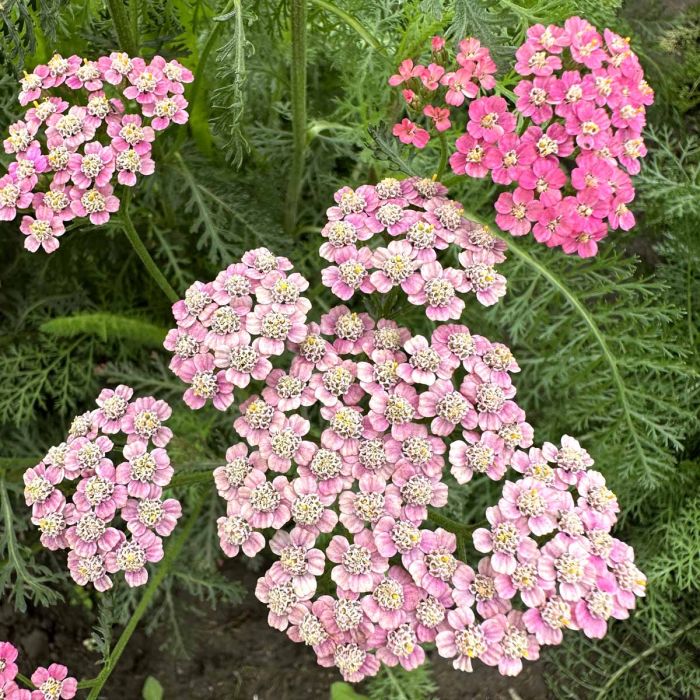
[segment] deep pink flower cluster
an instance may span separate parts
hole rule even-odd
[[[574,439],[565,435],[559,448],[546,442],[542,449],[532,448],[533,430],[515,402],[511,374],[520,370],[508,347],[471,333],[465,325],[440,324],[429,337],[415,336],[394,322],[338,306],[321,316],[320,323],[304,323],[298,338],[284,338],[274,354],[292,353],[285,370],[267,365],[254,377],[259,386],[239,406],[233,429],[244,440],[228,448],[225,464],[213,471],[217,490],[227,503],[227,513],[217,521],[221,547],[228,556],[254,556],[264,548],[267,536],[276,560],[258,582],[255,595],[269,607],[268,624],[313,648],[321,665],[337,667],[345,679],[354,682],[377,672],[381,662],[413,669],[425,659],[424,644],[432,642],[461,669],[469,670],[475,657],[509,675],[520,672],[523,658],[537,659],[539,644],[559,643],[563,627],[580,628],[590,636],[602,636],[609,617],[623,617],[643,590],[644,577],[634,565],[632,549],[609,536],[619,506],[599,473],[588,470],[593,461]],[[510,466],[524,476],[518,482],[505,482],[502,500],[487,512],[490,528],[475,531],[474,546],[485,555],[474,570],[456,557],[457,537],[443,528],[429,529],[431,511],[447,504],[446,461],[457,485],[480,475],[500,481]],[[187,328],[206,322],[214,295],[236,270],[235,290],[243,290],[264,304],[271,281],[291,266],[288,260],[258,249],[220,275],[218,289],[195,286],[198,303],[173,305],[179,326],[167,342],[175,351],[175,364],[203,356],[190,352],[208,345],[203,337],[187,336]],[[315,432],[308,417],[311,406],[318,406],[322,423]],[[242,295],[229,295],[228,308],[237,309]],[[571,484],[579,490],[577,502],[567,490]],[[261,255],[269,262],[259,270],[256,262]]]
[[[97,400],[98,408],[78,416],[73,420],[66,441],[50,449],[42,461],[24,474],[26,504],[32,508],[32,522],[40,529],[42,545],[51,550],[68,549],[68,567],[72,577],[79,585],[93,584],[99,592],[112,588],[110,575],[122,571],[129,586],[142,586],[148,579],[147,563],[160,561],[163,556],[162,538],[171,534],[181,514],[181,504],[174,498],[163,499],[163,489],[168,486],[174,471],[165,448],[173,433],[164,424],[171,414],[171,408],[166,402],[149,397],[132,399],[133,389],[122,384],[113,389],[103,389]],[[108,455],[115,447],[112,438],[120,434],[126,437],[125,443],[120,450],[124,460],[115,465]],[[64,492],[58,487],[64,482],[77,482],[70,492]],[[119,514],[129,534],[112,523]]]
[[[411,58],[404,59],[398,69],[398,73],[388,78],[391,86],[402,86],[402,93],[411,119],[405,118],[393,126],[393,133],[403,144],[411,144],[420,149],[424,148],[431,137],[430,132],[413,121],[421,118],[430,131],[440,133],[452,127],[452,108],[462,106],[465,102],[474,98],[482,91],[491,90],[496,84],[494,76],[497,69],[488,49],[482,46],[478,40],[473,38],[464,39],[459,44],[459,50],[454,57],[447,51],[444,38],[436,36],[431,41],[431,61],[429,65],[415,64]]]
[[[264,247],[246,252],[240,263],[232,264],[209,283],[196,282],[187,290],[184,298],[173,305],[173,314],[178,326],[167,333],[164,346],[174,354],[169,368],[189,386],[183,398],[190,408],[200,409],[209,399],[218,410],[226,410],[233,401],[234,387],[245,388],[252,379],[265,379],[273,369],[269,357],[281,355],[288,344],[301,342],[306,335],[306,316],[311,304],[302,294],[310,285],[299,273],[286,274],[293,267],[287,259],[276,256]]]
[[[411,303],[425,306],[429,319],[442,321],[460,318],[466,304],[459,295],[472,291],[480,303],[487,306],[494,304],[506,291],[506,278],[495,271],[495,265],[505,260],[505,243],[495,237],[484,227],[464,217],[462,205],[447,198],[447,187],[432,179],[410,178],[403,180],[388,177],[373,185],[363,185],[355,189],[343,187],[334,194],[336,204],[327,210],[328,221],[321,233],[326,240],[320,248],[320,255],[333,264],[322,271],[322,281],[340,299],[347,301],[357,292],[386,294],[397,287],[404,291]],[[438,259],[438,253],[447,249],[453,243],[459,250],[460,269],[444,266]],[[375,247],[369,247],[373,236]]]
[[[135,186],[138,175],[151,175],[156,167],[150,153],[156,134],[173,123],[183,124],[188,120],[183,84],[193,81],[192,73],[178,62],[155,56],[149,63],[141,58],[131,58],[125,53],[114,52],[95,61],[73,56],[65,58],[58,54],[20,79],[19,103],[23,106],[31,105],[23,119],[10,125],[8,137],[3,141],[5,152],[15,156],[7,174],[0,179],[0,220],[14,220],[18,210],[32,209],[31,215],[23,216],[20,229],[25,236],[25,248],[35,253],[41,247],[47,254],[56,250],[66,222],[78,217],[86,217],[95,225],[104,224],[119,207],[119,200],[114,194],[114,181],[121,185]]]
[[[636,194],[630,176],[638,173],[646,150],[641,134],[646,121],[645,108],[653,103],[654,93],[645,80],[642,66],[626,40],[606,28],[602,36],[592,24],[578,17],[570,17],[562,27],[535,25],[528,30],[526,42],[516,51],[515,71],[524,78],[516,84],[511,106],[502,95],[470,95],[465,133],[458,138],[450,162],[453,172],[481,179],[489,174],[495,184],[510,188],[500,194],[495,204],[497,225],[517,237],[532,232],[536,240],[551,247],[561,246],[565,252],[587,257],[597,254],[597,244],[612,229],[630,230],[636,222],[628,206]]]
[[[77,691],[77,679],[68,676],[68,670],[65,666],[53,663],[48,668],[39,667],[31,674],[31,681],[36,690],[21,689],[15,681],[19,671],[16,661],[18,656],[18,649],[8,641],[0,641],[0,697],[4,700],[69,700],[74,697]]]

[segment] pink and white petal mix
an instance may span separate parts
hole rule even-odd
[[[52,662],[48,667],[38,667],[31,675],[31,681],[35,690],[20,688],[16,681],[20,672],[16,663],[18,656],[18,649],[8,641],[0,641],[0,697],[6,700],[70,700],[75,697],[77,691],[78,683],[76,679],[68,676],[68,667]]]
[[[497,226],[516,237],[532,232],[536,240],[550,247],[560,246],[565,253],[588,257],[596,255],[599,242],[612,230],[630,230],[636,221],[628,206],[636,194],[630,177],[639,173],[646,148],[642,137],[646,107],[653,103],[654,93],[644,78],[643,68],[628,41],[607,28],[601,33],[586,20],[571,16],[562,26],[537,24],[528,29],[526,41],[516,50],[514,72],[521,77],[509,99],[494,94],[496,65],[487,50],[475,38],[463,39],[453,54],[439,37],[433,37],[430,65],[416,64],[407,57],[388,84],[401,87],[409,116],[395,125],[392,133],[403,143],[424,149],[434,132],[439,134],[452,127],[462,130],[449,161],[454,173],[480,179],[490,175],[494,183],[505,188],[495,203]]]
[[[68,549],[68,568],[75,582],[83,586],[91,582],[98,591],[105,591],[114,585],[109,575],[122,571],[128,586],[141,586],[148,580],[147,562],[159,562],[163,555],[162,538],[171,534],[181,514],[181,504],[174,498],[163,499],[163,490],[169,485],[174,471],[165,448],[173,433],[163,424],[171,415],[170,405],[150,397],[132,399],[133,389],[122,384],[113,389],[103,389],[97,400],[97,408],[75,418],[65,442],[51,448],[41,462],[24,473],[25,501],[32,510],[32,522],[39,528],[41,544],[51,550]],[[116,449],[111,437],[125,437],[125,444],[121,450]],[[109,456],[114,452],[122,452],[116,465]]]
[[[14,220],[20,210],[30,210],[22,217],[20,229],[25,236],[25,248],[33,253],[41,249],[50,254],[57,249],[67,221],[86,216],[93,225],[105,224],[120,207],[120,201],[114,194],[114,185],[135,186],[138,175],[151,175],[156,167],[150,153],[156,133],[168,127],[170,123],[183,124],[188,120],[187,102],[182,95],[184,83],[193,82],[192,73],[176,61],[167,62],[158,55],[149,62],[119,52],[91,61],[75,56],[65,58],[58,54],[20,80],[19,102],[23,106],[31,105],[23,119],[10,125],[8,137],[3,141],[4,150],[16,158],[8,167],[8,174],[0,178],[0,220]],[[72,104],[56,95],[57,87],[66,98],[66,91],[74,91],[76,103]]]
[[[242,440],[228,449],[225,463],[214,471],[215,486],[228,506],[217,527],[224,554],[256,556],[268,539],[275,561],[259,580],[255,594],[269,609],[268,624],[312,648],[322,666],[335,666],[350,683],[376,673],[381,663],[411,669],[423,663],[428,642],[460,670],[470,671],[475,658],[509,676],[521,672],[523,661],[538,659],[540,645],[561,643],[564,628],[579,630],[593,639],[604,636],[610,618],[625,619],[646,585],[631,548],[610,535],[620,507],[586,450],[571,436],[533,448],[533,430],[516,401],[511,375],[521,369],[506,346],[473,334],[462,324],[439,324],[430,337],[415,336],[395,322],[336,306],[320,317],[320,323],[306,322],[311,303],[301,295],[309,286],[286,259],[262,248],[250,251],[208,283],[195,282],[172,310],[177,324],[164,343],[173,353],[170,369],[189,386],[183,398],[193,410],[210,401],[219,411],[238,405],[234,429]],[[341,190],[329,215],[327,254],[343,252],[385,227],[376,213],[387,199],[397,208],[394,224],[410,210],[402,202],[419,200],[437,237],[445,189],[436,182],[383,180],[380,185]],[[447,502],[448,480],[456,487],[473,479],[503,480],[510,466],[518,479],[504,482],[501,499],[486,512],[488,526],[473,531],[473,548],[483,556],[473,567],[458,559],[456,534],[428,523]],[[411,260],[411,243],[390,242],[384,261],[399,253]],[[302,413],[318,402],[322,424],[312,428]],[[346,259],[362,273],[366,258],[353,249]],[[246,387],[246,401],[235,402],[235,387]],[[342,271],[339,278],[348,287],[349,276]],[[53,474],[45,475],[47,494]],[[454,480],[447,479],[446,461]]]
[[[327,222],[322,231],[325,241],[320,248],[320,256],[333,264],[322,271],[322,281],[340,300],[347,301],[355,295],[377,293],[384,295],[401,288],[410,303],[425,307],[427,317],[434,321],[456,320],[461,317],[466,304],[460,295],[472,292],[483,306],[494,305],[506,292],[506,279],[494,267],[505,260],[506,244],[494,236],[482,225],[465,218],[463,206],[447,198],[447,187],[433,179],[412,177],[402,180],[389,177],[374,185],[363,185],[354,190],[346,186],[334,193],[335,205],[327,210]],[[453,244],[459,249],[459,269],[443,265],[438,258]],[[381,242],[372,249],[366,245],[373,237]],[[413,350],[411,363],[420,362]]]

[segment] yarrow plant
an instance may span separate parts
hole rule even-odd
[[[69,700],[75,697],[78,685],[76,679],[68,676],[68,669],[63,665],[52,663],[48,668],[39,667],[31,674],[31,680],[34,690],[20,688],[16,681],[19,671],[16,661],[18,657],[18,649],[8,641],[0,641],[0,697],[4,700]]]
[[[320,256],[333,264],[322,271],[322,282],[339,298],[347,302],[353,295],[377,292],[384,295],[400,287],[412,304],[424,306],[429,319],[441,321],[460,318],[465,306],[462,296],[471,291],[482,305],[490,306],[506,293],[506,278],[495,270],[495,265],[505,260],[505,243],[493,236],[485,227],[466,218],[462,205],[447,198],[447,188],[435,179],[413,177],[403,180],[385,178],[376,185],[363,185],[355,189],[343,187],[334,194],[336,204],[327,210],[327,223],[321,232],[325,240],[320,249]],[[461,270],[451,267],[437,258],[453,244],[458,248]]]
[[[424,662],[426,645],[431,643],[460,670],[470,671],[475,658],[509,676],[521,672],[523,659],[537,659],[541,645],[561,643],[563,629],[581,629],[588,637],[603,637],[610,618],[624,618],[644,591],[645,577],[635,566],[633,550],[610,534],[618,512],[617,500],[577,440],[565,435],[560,443],[533,447],[533,430],[516,401],[511,375],[520,370],[508,347],[474,334],[463,324],[439,324],[429,339],[389,321],[338,306],[321,316],[319,323],[301,321],[298,336],[250,339],[268,314],[307,315],[298,293],[307,281],[291,272],[290,262],[258,248],[220,274],[215,283],[193,285],[185,301],[172,306],[178,325],[165,342],[174,353],[172,369],[197,389],[184,398],[194,408],[211,399],[220,410],[232,404],[234,388],[256,380],[258,387],[239,407],[233,430],[243,439],[228,448],[225,463],[214,471],[215,486],[228,507],[217,523],[222,550],[229,556],[258,554],[268,541],[275,560],[256,585],[256,597],[268,606],[268,623],[315,650],[319,664],[336,667],[352,683],[377,673],[381,662],[411,670]],[[486,511],[488,526],[473,531],[473,547],[482,555],[473,568],[458,558],[472,530],[440,515],[448,496],[447,470],[458,486],[476,478],[502,480],[510,467],[519,478],[504,483],[501,500]],[[212,363],[208,319],[223,308],[234,312],[242,324],[235,332],[227,325],[219,369]],[[250,358],[243,382],[234,382],[243,370],[228,361],[240,347]],[[293,298],[273,298],[269,290],[295,277]],[[322,422],[314,432],[306,415],[317,404]],[[272,360],[286,352],[292,356],[285,368],[272,368]],[[191,381],[198,371],[207,378]]]
[[[97,400],[98,408],[78,416],[73,420],[66,441],[50,448],[43,460],[24,473],[25,501],[32,510],[32,521],[40,531],[42,545],[50,550],[68,549],[68,568],[74,581],[83,586],[92,583],[97,591],[105,591],[113,586],[110,575],[122,571],[129,587],[142,586],[148,579],[147,564],[160,561],[163,556],[162,538],[171,534],[181,514],[181,505],[177,499],[163,497],[174,471],[165,448],[173,433],[164,423],[171,416],[171,407],[165,402],[151,397],[133,398],[133,389],[122,384],[113,389],[103,389]],[[120,461],[109,458],[115,449],[120,453]],[[116,446],[114,440],[124,438],[123,444]]]
[[[630,176],[639,173],[646,150],[642,136],[646,106],[653,104],[654,93],[645,80],[639,60],[627,41],[607,28],[601,34],[588,21],[572,16],[562,26],[530,26],[525,43],[516,50],[515,73],[521,76],[512,93],[502,88],[497,94],[485,94],[496,86],[490,74],[488,84],[475,78],[474,68],[464,69],[466,47],[473,63],[480,54],[491,65],[490,58],[475,38],[462,41],[454,59],[441,41],[433,44],[433,62],[428,66],[413,66],[410,58],[402,63],[402,69],[388,82],[403,85],[409,112],[419,109],[428,117],[439,111],[444,117],[434,125],[439,132],[450,128],[455,106],[466,113],[465,133],[458,137],[449,163],[456,174],[479,178],[490,176],[495,184],[505,187],[495,203],[497,226],[517,237],[532,232],[537,241],[583,257],[595,256],[598,243],[613,229],[630,230],[636,221],[628,206],[636,194]],[[396,125],[393,132],[406,144],[403,126]]]
[[[30,210],[21,220],[20,230],[26,236],[24,246],[33,253],[41,248],[48,253],[55,251],[68,221],[86,217],[94,225],[105,224],[119,208],[121,202],[114,194],[115,185],[135,186],[138,176],[153,174],[155,166],[151,153],[156,134],[172,124],[184,124],[188,117],[183,85],[193,80],[192,73],[178,62],[155,56],[148,62],[121,52],[114,52],[95,61],[74,55],[66,58],[58,54],[20,79],[19,103],[28,110],[23,119],[10,125],[8,136],[3,142],[5,152],[14,156],[6,175],[0,178],[0,220],[13,220],[21,210]]]

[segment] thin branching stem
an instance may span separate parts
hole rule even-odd
[[[123,223],[123,229],[128,239],[149,273],[154,280],[165,294],[171,303],[175,303],[179,300],[179,296],[167,280],[155,262],[146,248],[134,225],[129,213],[130,195],[129,190],[123,200],[121,214],[121,219]]]
[[[700,623],[700,618],[695,618],[672,634],[668,638],[657,643],[649,647],[626,663],[618,668],[607,680],[596,695],[595,700],[604,700],[607,696],[609,690],[627,673],[635,666],[646,658],[656,653],[661,649],[671,645]]]
[[[306,93],[307,85],[306,44],[306,30],[307,0],[291,0],[291,24],[292,46],[291,79],[292,128],[293,145],[292,161],[289,173],[285,214],[285,227],[288,233],[294,232],[296,226],[299,203],[303,183],[307,133]]]
[[[168,548],[164,557],[160,563],[144,592],[140,601],[130,618],[120,637],[111,652],[98,676],[92,682],[91,689],[87,700],[97,700],[101,691],[117,664],[130,639],[148,608],[160,585],[170,572],[193,528],[206,498],[206,493],[199,496],[187,521]]]

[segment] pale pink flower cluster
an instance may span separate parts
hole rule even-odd
[[[165,424],[172,411],[166,402],[149,397],[132,399],[134,390],[123,384],[113,389],[103,389],[96,401],[98,408],[78,416],[72,422],[66,441],[51,448],[39,464],[24,473],[26,504],[32,508],[32,522],[39,528],[41,544],[49,550],[68,549],[68,567],[74,582],[84,586],[91,582],[99,592],[112,587],[110,575],[122,571],[128,586],[142,586],[148,579],[147,563],[160,561],[163,556],[162,538],[171,534],[181,514],[181,505],[177,499],[163,497],[163,491],[169,484],[174,471],[165,448],[173,433]],[[116,448],[112,438],[119,435],[125,436],[125,444],[119,450],[124,460],[115,465],[109,455]],[[66,482],[76,482],[68,491]],[[125,527],[118,527],[117,515]]]
[[[77,690],[77,679],[68,676],[68,670],[65,666],[54,663],[47,668],[39,667],[31,674],[31,682],[35,686],[35,690],[21,689],[15,681],[19,670],[16,662],[18,655],[18,649],[8,641],[0,641],[0,697],[4,700],[69,700],[75,697]]]
[[[19,103],[29,107],[23,119],[10,125],[8,136],[3,142],[5,152],[15,157],[6,175],[0,178],[0,220],[14,220],[19,210],[31,209],[31,214],[22,217],[20,229],[25,236],[25,248],[34,253],[41,247],[47,254],[56,250],[66,222],[85,216],[94,225],[104,224],[119,207],[119,200],[114,194],[114,185],[135,186],[138,176],[153,174],[155,166],[150,154],[156,133],[173,123],[184,124],[188,118],[183,84],[193,81],[192,73],[178,62],[155,56],[149,62],[120,52],[114,52],[95,61],[73,56],[66,58],[58,54],[20,79]]]
[[[228,448],[225,464],[214,470],[216,489],[227,502],[227,513],[217,521],[221,547],[228,556],[258,554],[268,544],[276,559],[257,583],[256,596],[269,607],[268,623],[314,649],[320,665],[336,667],[351,683],[376,673],[381,662],[413,669],[424,661],[426,644],[436,642],[441,655],[455,659],[455,667],[471,671],[471,660],[477,658],[507,674],[519,673],[524,658],[536,659],[540,644],[559,643],[562,627],[580,628],[591,637],[603,634],[609,617],[623,617],[643,590],[644,577],[634,566],[632,549],[609,536],[619,506],[599,473],[588,470],[593,461],[574,439],[565,435],[559,448],[546,442],[542,449],[533,448],[533,431],[516,401],[510,374],[520,370],[508,347],[471,333],[465,325],[439,324],[430,337],[414,336],[395,322],[337,306],[305,326],[297,339],[286,338],[276,353],[292,359],[274,370],[270,363],[252,380],[233,426],[242,441]],[[457,538],[452,532],[429,526],[432,511],[448,503],[447,468],[458,485],[477,477],[501,480],[510,465],[524,477],[505,484],[501,501],[487,512],[490,529],[477,529],[473,540],[483,556],[475,570],[457,558]],[[256,272],[256,250],[233,268],[249,283],[248,294],[258,296],[266,275],[291,267],[288,260],[264,253],[270,264]],[[174,305],[175,318],[200,322],[208,315],[204,301],[195,306]],[[309,418],[320,414],[321,423],[315,431]],[[578,489],[578,501],[567,491],[571,484]],[[228,301],[231,309],[241,302],[238,295]]]
[[[430,131],[440,134],[451,127],[452,109],[460,107],[483,91],[490,90],[496,85],[494,75],[497,69],[488,49],[480,45],[479,41],[473,38],[464,39],[459,44],[459,50],[454,57],[447,51],[444,38],[436,36],[431,41],[431,62],[426,66],[414,63],[410,57],[403,60],[396,74],[389,77],[389,86],[402,86],[402,96],[412,119],[406,118],[393,126],[393,133],[403,144],[411,144],[420,149],[424,148],[431,138]],[[414,121],[420,119],[429,129],[422,128]]]
[[[209,401],[219,410],[226,410],[233,401],[235,387],[244,388],[253,380],[264,380],[272,370],[271,357],[281,355],[289,343],[298,343],[306,337],[306,315],[312,304],[301,294],[308,288],[308,282],[298,273],[287,274],[293,266],[286,258],[277,257],[264,247],[246,252],[240,263],[232,264],[209,283],[196,282],[186,291],[184,299],[177,302],[172,307],[177,326],[167,334],[164,346],[174,354],[169,368],[189,386],[183,398],[190,408],[199,409]]]
[[[340,299],[347,301],[356,293],[367,294],[376,292],[385,295],[395,289],[401,289],[412,304],[425,306],[428,318],[440,321],[460,318],[465,306],[462,296],[471,291],[482,305],[490,306],[506,293],[506,278],[495,270],[495,265],[505,260],[505,243],[495,237],[484,227],[466,218],[462,205],[447,198],[447,187],[432,179],[414,177],[402,180],[389,177],[374,185],[363,185],[355,189],[343,187],[334,194],[335,204],[327,210],[327,222],[321,233],[326,240],[320,248],[320,255],[333,264],[322,271],[322,282]],[[453,244],[458,248],[459,269],[438,260],[438,254]]]
[[[516,52],[515,70],[522,78],[515,87],[511,105],[502,95],[465,94],[469,99],[465,133],[457,139],[450,161],[453,172],[479,178],[489,176],[498,185],[509,188],[500,194],[495,204],[497,226],[517,237],[532,232],[537,241],[583,257],[595,256],[598,242],[612,230],[630,230],[636,222],[628,206],[636,194],[630,176],[639,173],[646,148],[642,137],[646,107],[653,103],[654,93],[647,83],[638,58],[630,49],[628,40],[605,28],[602,36],[592,24],[578,17],[570,17],[563,27],[536,25],[529,28],[526,41]]]

